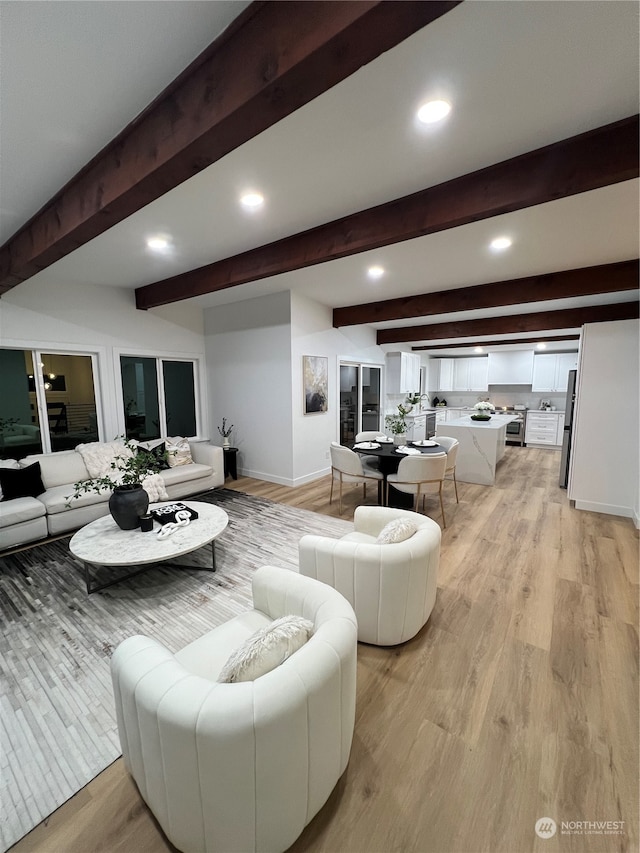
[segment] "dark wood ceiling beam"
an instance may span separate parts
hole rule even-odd
[[[462,348],[481,347],[498,346],[518,344],[532,344],[572,341],[581,339],[579,334],[568,334],[555,336],[544,335],[533,338],[523,338],[484,340],[475,340],[460,342],[453,342],[446,344],[424,345],[411,347],[412,351],[423,351],[427,350],[432,351],[446,350]]]
[[[407,240],[635,178],[639,175],[638,114],[631,117],[521,155],[441,184],[305,231],[272,243],[170,278],[138,288],[136,292],[136,307],[145,309],[225,289],[253,281]]]
[[[636,259],[616,263],[562,271],[481,285],[447,290],[334,309],[333,314],[333,326],[337,327],[413,318],[463,311],[482,309],[604,293],[620,292],[637,289],[639,285],[640,262]]]
[[[0,249],[0,293],[5,292],[142,208],[324,92],[457,5],[462,0],[342,0],[338,3],[320,0],[254,3],[177,80]]]
[[[587,323],[638,318],[640,302],[636,301],[631,302],[534,313],[469,320],[430,324],[399,328],[382,329],[377,331],[377,345],[418,341],[459,338],[544,331],[562,328],[578,328]]]

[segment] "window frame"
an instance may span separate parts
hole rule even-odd
[[[126,421],[121,366],[121,357],[154,359],[156,366],[156,379],[160,425],[160,438],[167,438],[166,415],[166,404],[164,388],[164,374],[162,366],[163,361],[173,361],[189,363],[193,365],[194,397],[196,424],[196,435],[183,437],[193,440],[201,440],[205,432],[206,422],[204,405],[206,397],[204,383],[205,372],[203,368],[204,354],[196,353],[180,353],[164,352],[159,354],[156,350],[152,351],[128,347],[113,349],[114,363],[114,374],[116,389],[118,425],[119,434],[126,435]]]

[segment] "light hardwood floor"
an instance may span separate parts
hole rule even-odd
[[[447,527],[443,535],[437,602],[427,626],[411,641],[396,648],[358,646],[358,688],[355,733],[349,767],[325,806],[291,848],[292,853],[526,853],[530,851],[585,853],[638,851],[638,537],[631,520],[573,510],[557,482],[559,455],[552,451],[509,447],[493,488],[459,483],[460,503],[456,505],[452,486],[446,486]],[[172,851],[118,760],[12,849],[53,853]],[[227,487],[337,517],[337,501],[328,506],[329,478],[295,489],[242,478]],[[624,821],[623,834],[561,834],[561,821]],[[533,832],[537,818],[552,817],[559,827],[555,837],[542,840]],[[345,492],[342,517],[350,519],[363,491],[354,487]],[[439,520],[437,499],[427,505],[427,513]],[[374,488],[366,501],[374,503]]]

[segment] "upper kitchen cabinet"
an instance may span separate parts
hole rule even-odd
[[[437,391],[449,391],[453,390],[453,381],[454,359],[450,358],[444,358],[435,360],[438,367],[438,374]]]
[[[475,358],[460,358],[454,360],[453,383],[453,391],[488,391],[488,358],[484,356]]]
[[[386,359],[387,375],[387,394],[420,393],[420,370],[421,360],[418,354],[403,352],[387,353]]]
[[[496,384],[509,385],[517,384],[532,385],[533,378],[534,350],[516,350],[503,352],[489,352],[488,357],[488,385]]]
[[[567,393],[568,372],[577,367],[577,351],[576,353],[534,354],[532,392],[556,392]]]
[[[439,363],[439,372],[438,391],[488,391],[488,360],[486,356],[472,358],[448,358],[436,359]]]

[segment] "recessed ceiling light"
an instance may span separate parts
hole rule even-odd
[[[508,248],[512,245],[512,239],[506,236],[502,236],[496,238],[492,240],[490,244],[490,248],[495,251],[502,251]]]
[[[443,100],[433,100],[422,105],[417,112],[417,117],[419,121],[425,124],[431,124],[439,121],[445,118],[451,110],[451,104]]]
[[[537,342],[536,348],[540,350],[542,350],[546,349],[546,343],[542,342],[538,343]]]
[[[254,209],[261,206],[264,202],[264,196],[257,192],[248,192],[243,195],[240,200],[243,206],[248,209]]]
[[[377,279],[381,277],[385,272],[384,268],[378,265],[375,265],[368,268],[367,275],[368,273],[369,278],[373,279]]]
[[[474,349],[474,351],[478,353],[482,353],[484,351],[482,346],[476,346]]]
[[[155,251],[161,251],[167,249],[169,246],[169,242],[168,238],[162,236],[150,237],[152,238],[147,239],[147,247]]]

